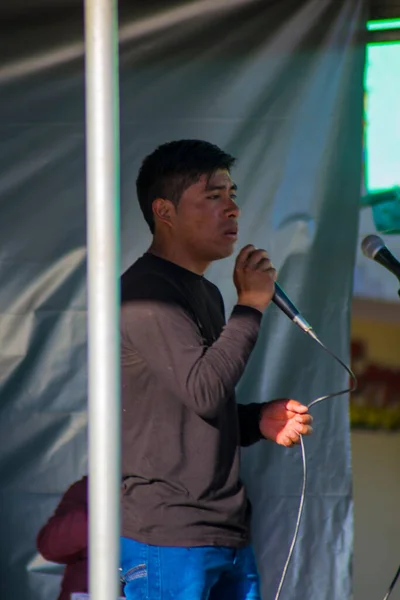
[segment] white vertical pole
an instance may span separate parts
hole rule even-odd
[[[119,316],[119,114],[118,91],[118,33],[116,0],[85,0],[86,101],[87,177],[88,307],[89,390],[88,409],[89,435],[89,527],[90,591],[92,600],[115,600],[119,595],[119,583],[118,579],[120,518],[119,513],[120,463],[120,415]]]

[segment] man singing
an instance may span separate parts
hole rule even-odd
[[[162,145],[144,160],[137,181],[137,191],[140,207],[153,236],[149,251],[124,273],[121,284],[122,438],[123,469],[121,562],[127,600],[256,600],[260,599],[258,574],[250,540],[250,505],[239,476],[240,448],[266,438],[288,447],[298,443],[301,435],[310,435],[312,419],[306,406],[289,399],[243,405],[235,403],[235,390],[257,340],[263,314],[273,298],[276,273],[266,252],[248,244],[238,253],[232,279],[237,291],[237,302],[226,324],[222,297],[217,287],[203,276],[211,262],[231,256],[237,238],[239,210],[236,201],[237,188],[230,175],[235,159],[210,143],[197,140],[181,140]]]

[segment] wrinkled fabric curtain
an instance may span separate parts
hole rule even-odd
[[[120,4],[121,183],[122,269],[145,251],[150,238],[135,199],[135,177],[142,158],[159,144],[173,139],[198,137],[215,143],[239,157],[235,174],[242,211],[239,247],[251,243],[267,249],[279,271],[279,281],[323,340],[344,359],[348,359],[349,315],[356,238],[361,168],[364,0],[204,0],[181,2],[142,2]],[[54,509],[63,491],[86,471],[86,287],[83,7],[45,9],[20,3],[1,16],[0,65],[0,348],[1,598],[38,600],[56,598],[61,568],[45,562],[35,551],[35,535]],[[351,598],[352,516],[350,452],[347,399],[340,397],[313,407],[315,434],[305,442],[309,469],[305,509],[297,543],[281,599],[340,600]],[[302,479],[300,449],[287,450],[265,441],[243,452],[243,473],[253,505],[254,540],[265,600],[273,600],[294,531]],[[263,401],[278,397],[292,397],[306,403],[321,395],[347,386],[347,374],[273,306],[267,311],[258,345],[238,391],[240,402]],[[228,312],[236,301],[232,278],[233,258],[213,265],[208,276],[221,287]]]

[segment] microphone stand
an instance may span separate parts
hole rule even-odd
[[[365,256],[375,261],[394,275],[400,283],[400,264],[392,255],[381,238],[375,235],[370,235],[363,239],[361,247]],[[395,575],[383,600],[387,600],[389,597],[400,575],[400,565]],[[400,288],[397,292],[400,298]]]
[[[392,582],[389,587],[388,591],[385,596],[383,600],[387,600],[389,597],[399,577],[400,573],[400,565],[399,567]]]
[[[383,599],[384,600],[388,600],[389,597],[395,586],[398,579],[400,575],[400,565],[392,581],[386,594]],[[399,288],[398,292],[399,298],[400,296],[400,290]]]

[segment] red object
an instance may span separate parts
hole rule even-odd
[[[49,561],[67,565],[62,581],[61,592],[57,600],[69,600],[72,592],[88,592],[88,481],[86,477],[74,483],[64,494],[54,514],[40,531],[37,537],[37,548],[44,558]]]

